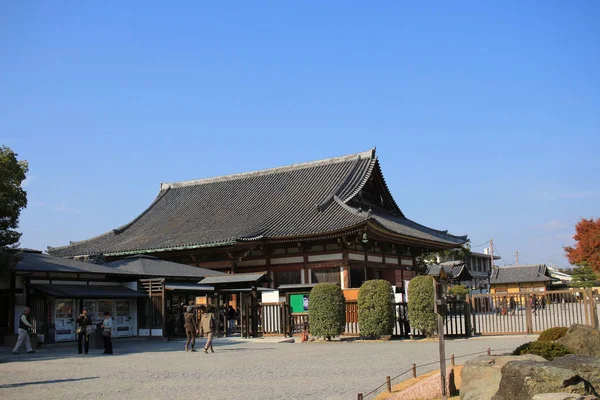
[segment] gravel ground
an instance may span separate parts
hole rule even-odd
[[[186,397],[192,399],[356,399],[358,392],[367,393],[384,382],[387,375],[394,376],[410,368],[412,363],[423,364],[437,360],[438,343],[434,341],[416,341],[320,343],[277,343],[280,339],[239,340],[222,338],[214,340],[215,354],[182,352],[183,342],[154,342],[138,339],[114,339],[115,355],[103,356],[100,350],[91,350],[89,355],[79,356],[74,354],[76,345],[61,344],[38,350],[36,354],[12,355],[7,347],[0,348],[0,398],[26,400],[75,398],[86,399],[177,399]],[[506,337],[447,340],[446,345],[447,357],[484,351],[488,348],[508,351],[525,342],[535,340],[535,336]],[[419,374],[435,369],[436,365],[418,368]],[[396,384],[409,377],[408,374],[392,382]],[[456,359],[459,364],[475,356]]]

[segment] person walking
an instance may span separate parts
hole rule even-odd
[[[207,340],[203,350],[204,353],[208,353],[209,348],[212,354],[214,351],[212,344],[213,336],[215,328],[214,311],[212,307],[202,314],[201,322],[200,327],[201,331],[201,335],[207,334]]]
[[[511,296],[510,299],[509,304],[511,313],[509,314],[513,316],[514,316],[516,311],[516,302],[514,296]]]
[[[24,343],[26,348],[27,353],[35,353],[36,351],[32,349],[32,348],[29,336],[29,330],[34,326],[29,322],[28,317],[30,313],[30,307],[25,307],[19,319],[18,336],[17,342],[13,350],[13,354],[19,354],[19,349]]]
[[[229,306],[227,311],[228,327],[228,335],[232,335],[237,314],[236,310],[230,305]]]
[[[185,321],[186,340],[185,349],[186,353],[188,351],[196,352],[195,347],[195,339],[198,332],[197,321],[196,317],[193,311],[193,306],[188,306],[184,317]]]
[[[112,320],[110,312],[107,311],[103,314],[105,318],[101,325],[102,333],[104,348],[104,354],[113,354],[113,348],[111,339],[112,333]]]
[[[77,320],[77,323],[79,326],[77,330],[78,340],[78,354],[82,354],[82,342],[85,342],[84,348],[85,350],[85,354],[88,354],[89,348],[89,335],[87,331],[88,327],[92,324],[91,318],[88,315],[87,309],[83,309],[82,313]]]

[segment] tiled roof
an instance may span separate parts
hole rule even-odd
[[[407,219],[389,194],[389,211],[361,212],[348,206],[348,202],[355,197],[374,174],[385,185],[374,149],[366,152],[318,161],[259,171],[191,181],[161,184],[161,190],[152,204],[130,223],[94,238],[62,247],[48,248],[49,253],[64,257],[89,254],[120,255],[206,247],[231,245],[241,241],[293,239],[318,235],[326,235],[365,225],[369,219],[390,231],[417,240],[427,240],[447,246],[462,244],[467,238],[452,235],[425,227]]]
[[[469,272],[465,267],[465,265],[463,262],[455,263],[453,262],[451,263],[446,262],[439,265],[437,264],[430,265],[428,268],[427,274],[431,276],[440,276],[440,271],[442,267],[450,279],[457,279],[461,281],[469,281],[473,279],[472,275]]]
[[[550,281],[555,280],[549,276],[549,272],[545,264],[532,264],[528,265],[519,265],[496,267],[492,272],[490,279],[490,284],[518,283],[519,282],[539,282]]]
[[[213,270],[172,262],[159,259],[159,258],[147,255],[136,255],[127,257],[123,259],[105,264],[103,266],[114,270],[127,272],[145,276],[176,277],[190,277],[190,278],[227,275],[225,273]]]
[[[248,273],[230,274],[225,274],[221,276],[206,277],[198,283],[201,285],[223,285],[239,283],[249,283],[268,282],[267,271],[263,272]]]
[[[98,274],[127,275],[133,275],[129,272],[111,269],[103,265],[97,265],[97,264],[56,257],[50,255],[42,254],[39,252],[23,251],[20,255],[20,260],[16,266],[16,271],[39,272],[50,272]]]

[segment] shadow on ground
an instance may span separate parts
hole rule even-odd
[[[74,382],[79,381],[94,379],[98,379],[100,377],[86,377],[82,378],[59,379],[42,381],[28,382],[17,383],[0,385],[0,389],[12,388],[23,387],[33,385],[51,384],[56,383]]]

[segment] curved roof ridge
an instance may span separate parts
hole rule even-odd
[[[153,201],[146,209],[130,222],[106,232],[84,240],[78,241],[69,241],[68,245],[53,247],[48,245],[47,248],[48,252],[62,249],[67,248],[73,245],[76,245],[92,241],[102,237],[112,235],[110,234],[116,235],[120,234],[138,220],[150,210],[166,193],[168,189],[164,190],[161,190],[157,196]]]
[[[448,236],[453,237],[457,239],[462,239],[466,240],[468,237],[468,235],[455,235],[448,233],[448,230],[440,230],[423,225],[416,222],[403,216],[402,218],[403,218],[420,227]],[[395,217],[398,218],[398,216]]]
[[[348,155],[289,165],[253,171],[200,179],[168,183],[161,183],[161,190],[169,188],[175,188],[198,185],[235,180],[278,173],[324,165],[352,161],[358,157],[363,158],[375,158],[375,148],[363,152],[350,154]]]
[[[345,204],[346,203],[356,196],[363,188],[368,181],[371,176],[375,166],[377,163],[377,155],[376,157],[374,153],[373,156],[371,163],[368,168],[361,182],[360,183],[353,192],[346,196],[347,197],[342,200]]]

